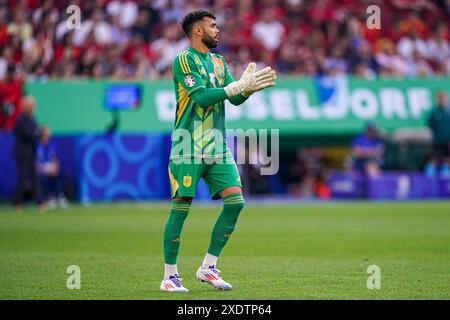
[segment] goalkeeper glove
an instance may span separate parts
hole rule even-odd
[[[269,67],[265,67],[267,68],[258,71],[262,73],[262,76],[259,78],[258,83],[256,90],[246,90],[241,94],[246,97],[249,98],[254,92],[259,91],[267,87],[270,87],[275,85],[275,81],[277,78],[276,71]],[[242,75],[254,72],[256,69],[256,64],[252,63],[252,67],[251,68],[247,67],[247,68]]]
[[[257,72],[253,72],[256,68],[256,64],[252,62],[249,64],[239,80],[233,82],[224,88],[225,91],[228,97],[234,96],[244,92],[248,93],[252,93],[263,89],[267,87],[275,85],[276,73],[271,67],[267,67]]]

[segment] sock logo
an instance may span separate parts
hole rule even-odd
[[[174,239],[173,238],[172,242],[180,242],[180,237],[178,237]]]

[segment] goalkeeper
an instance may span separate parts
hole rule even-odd
[[[197,10],[186,15],[182,22],[182,27],[190,41],[190,47],[179,54],[173,62],[173,78],[177,104],[169,167],[172,202],[169,216],[165,226],[163,243],[165,268],[164,277],[160,286],[161,291],[176,292],[188,292],[186,288],[182,286],[177,267],[177,261],[183,225],[189,211],[200,178],[204,179],[213,199],[223,199],[223,208],[213,228],[209,245],[204,259],[197,271],[196,276],[198,280],[205,282],[220,290],[228,290],[233,287],[223,280],[216,268],[217,260],[235,227],[239,215],[244,206],[240,177],[231,152],[226,146],[225,123],[225,106],[224,101],[228,99],[234,105],[239,106],[255,92],[275,85],[276,73],[270,66],[256,72],[256,63],[250,63],[239,80],[234,81],[222,56],[210,53],[208,49],[217,47],[219,34],[214,15],[210,12],[203,10]]]

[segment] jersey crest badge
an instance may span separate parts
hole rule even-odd
[[[191,186],[192,181],[192,177],[190,176],[183,176],[183,184],[186,188]]]
[[[185,84],[189,87],[193,87],[194,86],[196,82],[195,83],[195,78],[191,75],[187,75],[184,80]]]

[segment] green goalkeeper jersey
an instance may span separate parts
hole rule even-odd
[[[222,56],[212,53],[202,53],[190,47],[179,54],[173,62],[173,78],[176,96],[176,111],[172,146],[170,159],[182,159],[198,157],[203,159],[208,158],[218,158],[227,155],[225,124],[225,105],[224,101],[205,107],[196,104],[190,96],[201,89],[222,88],[234,81]]]

